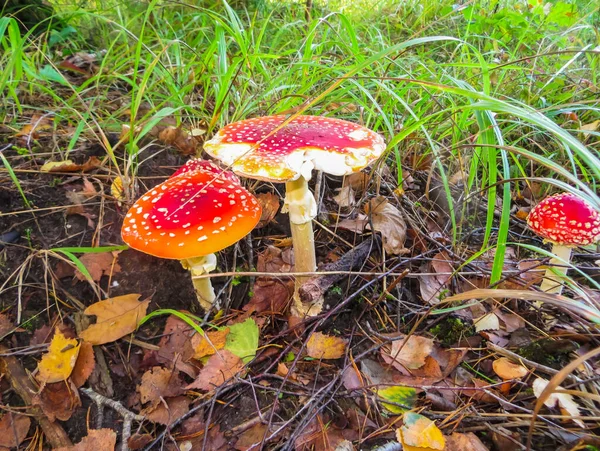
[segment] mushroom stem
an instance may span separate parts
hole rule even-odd
[[[297,180],[286,182],[286,196],[284,202],[284,209],[289,212],[294,254],[295,272],[314,272],[316,268],[316,260],[312,219],[316,216],[317,208],[313,195],[309,191],[307,180],[301,175]],[[310,276],[296,278],[295,282],[294,303],[295,313],[301,316],[318,314],[321,309],[320,304],[309,306],[303,306],[299,294],[299,288]]]
[[[544,278],[540,287],[540,290],[547,293],[561,294],[563,286],[562,281],[568,270],[568,263],[570,262],[571,250],[571,246],[569,246],[554,244],[551,251],[555,256],[550,260],[549,265],[545,273]]]
[[[214,253],[209,255],[185,259],[180,261],[183,267],[191,272],[192,281],[197,297],[198,301],[203,309],[207,311],[213,307],[216,296],[209,277],[199,278],[195,276],[200,276],[208,273],[216,269],[216,256]]]

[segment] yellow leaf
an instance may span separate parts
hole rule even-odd
[[[65,160],[61,161],[50,161],[45,163],[40,169],[41,172],[50,172],[60,170],[57,168],[59,168],[63,166],[69,166],[74,164],[75,163],[71,160]]]
[[[320,359],[336,359],[340,358],[345,354],[346,346],[346,340],[333,336],[326,335],[320,332],[317,332],[312,334],[308,341],[306,346],[308,355],[313,358]]]
[[[121,176],[116,176],[111,185],[110,191],[112,196],[119,202],[122,202],[124,199],[123,180]]]
[[[67,339],[57,327],[48,349],[48,353],[44,354],[38,366],[39,373],[37,377],[41,382],[48,383],[60,382],[66,380],[70,375],[76,363],[80,348],[80,344],[77,339]]]
[[[407,412],[403,414],[403,425],[396,430],[397,439],[403,446],[405,451],[442,451],[445,447],[445,439],[440,429],[436,426],[434,422],[423,416],[412,412]]]
[[[87,315],[97,315],[97,322],[80,333],[80,337],[84,340],[94,345],[109,343],[135,331],[139,323],[146,313],[150,300],[139,302],[140,294],[128,294],[98,302],[88,307],[84,312]]]
[[[227,336],[231,330],[227,327],[221,330],[208,332],[203,335],[197,334],[193,336],[191,341],[194,348],[194,358],[198,359],[215,354],[218,350],[223,349],[226,343]]]

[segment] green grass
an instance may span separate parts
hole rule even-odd
[[[579,126],[600,119],[599,84],[599,7],[592,1],[525,2],[516,0],[475,2],[460,9],[451,1],[316,2],[308,18],[303,4],[262,1],[230,4],[223,2],[176,3],[153,1],[147,5],[93,2],[76,10],[57,1],[57,10],[73,27],[62,32],[39,29],[21,36],[13,19],[0,18],[0,44],[5,51],[0,57],[3,122],[17,123],[24,111],[52,109],[55,123],[72,126],[76,131],[58,152],[63,158],[83,139],[103,144],[115,175],[134,177],[138,162],[149,157],[143,139],[164,117],[174,117],[187,127],[207,123],[207,136],[226,124],[243,118],[289,111],[330,115],[361,122],[383,134],[389,143],[386,162],[402,184],[402,168],[412,170],[408,155],[433,159],[432,169],[443,185],[449,208],[447,231],[457,246],[472,226],[460,213],[469,201],[486,205],[485,226],[482,248],[496,247],[491,284],[501,279],[514,197],[532,181],[542,182],[546,192],[567,189],[578,193],[600,208],[596,185],[600,179],[599,132],[579,133]],[[57,68],[64,56],[78,51],[103,53],[96,74],[74,83]],[[106,136],[120,132],[123,123],[130,127],[123,143],[127,157],[120,158]],[[467,175],[462,198],[453,193],[450,178],[461,168]],[[46,99],[43,108],[30,102],[36,96]],[[577,121],[568,119],[571,112],[577,114]]]

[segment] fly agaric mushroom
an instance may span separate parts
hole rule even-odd
[[[223,170],[210,162],[201,160],[191,160],[166,181],[152,189],[135,202],[126,215],[121,233],[125,243],[135,249],[157,257],[181,260],[183,267],[191,271],[194,287],[201,306],[208,311],[216,298],[209,278],[193,278],[216,269],[216,257],[214,253],[237,242],[251,231],[260,219],[261,208],[255,197],[241,186],[239,180],[233,173]]]
[[[301,115],[290,119],[285,116],[270,116],[245,120],[230,124],[221,129],[213,138],[205,143],[204,148],[212,156],[222,161],[236,174],[265,181],[286,183],[286,193],[283,211],[289,211],[295,262],[295,270],[299,272],[312,272],[316,270],[316,261],[312,220],[317,214],[317,203],[307,187],[313,168],[334,175],[347,175],[362,169],[381,155],[386,147],[383,138],[376,133],[360,125],[334,118]],[[296,288],[294,298],[294,314],[298,316],[319,314],[322,307],[320,302],[311,306],[303,306],[297,291],[304,278],[296,278]]]
[[[552,252],[555,256],[550,261],[551,266],[556,266],[555,270],[563,275],[567,272],[570,259],[572,247],[580,245],[588,245],[598,241],[600,237],[600,214],[586,201],[571,193],[563,193],[550,196],[542,201],[532,209],[527,218],[527,223],[532,230],[546,241],[552,243]],[[545,292],[561,294],[562,290],[561,279],[554,274],[551,268],[547,268],[540,290]]]

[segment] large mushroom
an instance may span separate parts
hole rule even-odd
[[[382,136],[360,125],[334,118],[301,115],[296,117],[276,116],[262,117],[235,122],[224,127],[210,140],[205,143],[204,148],[212,156],[222,161],[236,174],[265,181],[286,183],[286,194],[283,208],[289,212],[294,252],[296,271],[309,273],[316,271],[316,261],[312,220],[317,214],[317,205],[308,185],[313,169],[340,176],[359,171],[381,155],[386,146]],[[296,278],[296,288],[294,298],[294,314],[298,316],[315,315],[321,311],[321,302],[305,307],[299,299],[298,290],[304,278]]]
[[[563,288],[561,277],[557,277],[552,268],[559,274],[566,275],[571,255],[571,249],[576,246],[592,244],[600,240],[600,214],[586,201],[571,193],[563,193],[548,197],[535,206],[528,215],[527,222],[530,228],[537,234],[543,237],[545,241],[552,243],[552,253],[555,257],[550,260],[550,266],[547,270],[540,288],[544,292],[561,294]]]
[[[136,201],[126,215],[121,232],[124,242],[133,248],[157,257],[181,260],[183,267],[190,270],[198,299],[202,307],[207,310],[211,308],[216,298],[209,278],[193,278],[216,269],[216,257],[214,253],[237,242],[252,230],[261,217],[261,208],[255,197],[242,187],[235,174],[225,171],[208,161],[191,160],[168,179],[149,191]]]

